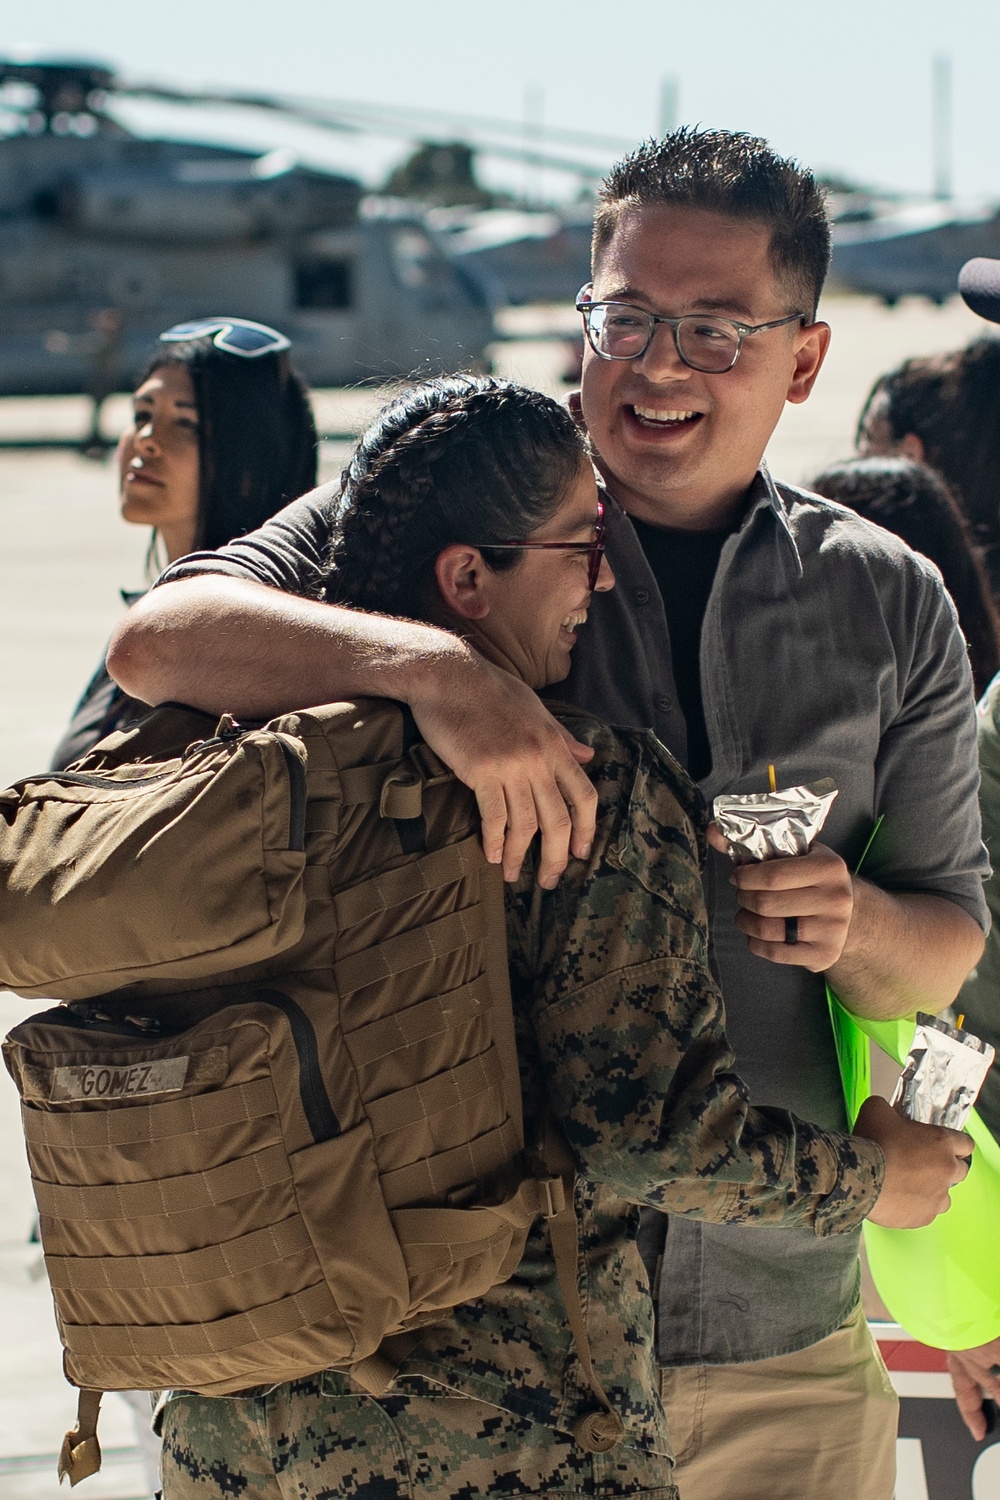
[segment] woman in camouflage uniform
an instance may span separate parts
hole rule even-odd
[[[507,897],[507,928],[528,1140],[552,1117],[562,1129],[576,1160],[577,1275],[594,1366],[612,1411],[601,1410],[574,1347],[544,1223],[535,1227],[516,1275],[425,1331],[385,1397],[363,1396],[337,1371],[228,1399],[169,1393],[162,1405],[165,1500],[313,1500],[338,1494],[392,1500],[418,1493],[433,1500],[502,1494],[676,1497],[667,1427],[655,1380],[650,1285],[636,1245],[639,1204],[724,1222],[799,1223],[823,1236],[855,1226],[879,1198],[886,1158],[875,1140],[825,1133],[780,1110],[750,1108],[724,1035],[722,1001],[707,964],[707,924],[701,880],[705,843],[701,797],[681,767],[649,732],[617,731],[573,710],[562,721],[595,752],[588,768],[600,799],[596,838],[586,859],[574,861],[556,890],[536,885],[534,849]],[[539,688],[563,678],[593,590],[610,589],[601,504],[585,444],[566,411],[548,398],[499,381],[458,378],[419,385],[386,408],[361,441],[343,482],[328,557],[301,538],[300,592],[457,629],[483,655]],[[295,506],[283,516],[282,546],[295,546]],[[885,1142],[902,1121],[888,1128],[877,1109],[869,1130]],[[243,559],[257,545],[251,537],[238,545]]]

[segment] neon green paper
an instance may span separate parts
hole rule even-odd
[[[1000,1147],[974,1109],[966,1126],[976,1145],[968,1177],[951,1190],[952,1208],[922,1230],[890,1230],[865,1221],[864,1236],[870,1269],[877,1289],[890,1314],[916,1339],[935,1348],[962,1350],[1000,1337]],[[828,985],[827,993],[849,1120],[853,1123],[862,1102],[871,1094],[869,1037],[899,1064],[905,1063],[916,1025],[913,1017],[887,1022],[871,1021],[848,1013]]]

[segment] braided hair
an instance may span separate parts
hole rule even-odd
[[[370,610],[424,619],[434,599],[434,560],[446,546],[465,542],[479,547],[488,566],[498,571],[518,565],[519,553],[489,550],[489,544],[525,539],[555,513],[587,458],[586,442],[567,411],[553,399],[509,382],[470,375],[435,378],[409,389],[384,408],[362,436],[342,480],[339,515],[331,550],[324,594],[328,600]]]

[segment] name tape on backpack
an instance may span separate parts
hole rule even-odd
[[[102,1100],[178,1092],[184,1087],[191,1059],[188,1055],[124,1066],[100,1066],[78,1065],[56,1067],[51,1072],[51,1085],[48,1096],[51,1101]]]

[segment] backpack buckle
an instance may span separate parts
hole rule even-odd
[[[380,799],[379,808],[381,816],[393,820],[412,820],[420,817],[422,813],[422,783],[420,777],[411,771],[401,769],[390,773],[383,784]]]
[[[567,1203],[565,1184],[562,1178],[554,1177],[540,1180],[538,1184],[541,1198],[540,1211],[543,1217],[548,1220],[556,1217],[564,1211]]]

